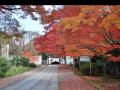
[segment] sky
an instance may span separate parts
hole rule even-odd
[[[20,22],[22,29],[26,30],[27,31],[36,31],[37,32],[41,35],[45,34],[42,32],[45,30],[42,25],[41,25],[39,21],[32,20],[31,18],[22,19],[20,18],[17,20]]]
[[[46,30],[44,29],[42,24],[40,24],[40,21],[38,21],[32,20],[30,16],[26,16],[28,17],[24,19],[20,18],[20,16],[15,14],[15,15],[12,16],[14,17],[20,22],[21,28],[25,30],[26,31],[35,31],[39,33],[39,35],[44,35],[44,32],[42,32]],[[49,9],[50,10],[54,9],[49,5],[46,5],[44,6],[47,11]],[[59,8],[59,5],[58,6]]]
[[[44,31],[46,30],[42,27],[44,27],[40,22],[39,20],[34,20],[29,16],[31,15],[26,16],[26,18],[24,18],[24,19],[20,17],[22,13],[23,12],[19,12],[19,10],[17,14],[13,14],[12,18],[13,17],[16,18],[20,24],[22,30],[27,31],[34,31],[39,33],[39,35],[43,35],[46,33]],[[53,10],[53,6],[52,8],[51,5],[44,5],[45,9],[51,11]],[[60,5],[56,5],[56,9],[57,9],[62,6]],[[29,41],[29,39],[27,39],[26,38],[25,43],[28,43]]]

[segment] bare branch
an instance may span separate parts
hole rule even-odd
[[[0,9],[3,9],[11,11],[14,10],[20,10],[22,8],[9,8],[2,5],[0,5]]]

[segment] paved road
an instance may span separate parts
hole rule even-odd
[[[58,66],[56,65],[50,65],[42,71],[37,73],[37,75],[35,72],[35,75],[27,78],[21,81],[14,84],[3,89],[4,90],[59,90],[59,86],[58,73]]]

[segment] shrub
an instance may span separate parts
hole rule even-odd
[[[90,63],[86,63],[82,65],[80,69],[81,73],[84,75],[90,75]],[[97,64],[93,63],[91,65],[91,74],[93,75],[97,73],[98,71],[96,70],[98,70],[96,65]]]
[[[14,65],[19,66],[21,62],[20,61],[21,58],[17,56],[14,57],[10,60],[12,65]]]
[[[28,66],[29,64],[29,58],[23,57],[21,57],[20,62],[20,64],[24,66]]]
[[[8,69],[9,70],[10,69],[10,65],[9,61],[4,58],[1,58],[0,56],[0,78],[5,77],[5,75]]]
[[[33,68],[37,67],[37,65],[33,63],[29,63],[29,67]]]
[[[12,60],[11,58],[11,61],[12,65],[16,65],[17,66],[21,65],[24,66],[28,66],[29,64],[29,58],[25,57],[21,57],[15,56],[15,58],[14,56]]]

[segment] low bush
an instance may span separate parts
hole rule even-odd
[[[29,64],[29,58],[25,57],[21,56],[23,57],[16,56],[15,57],[14,56],[12,60],[11,58],[11,61],[12,65],[18,66],[22,65],[23,66],[28,66]]]
[[[21,58],[17,56],[14,57],[10,60],[12,65],[19,66],[21,62]]]
[[[8,69],[9,70],[10,69],[10,65],[9,61],[4,58],[1,58],[0,56],[0,78],[6,77],[5,76],[5,75]]]
[[[37,67],[37,65],[33,63],[29,63],[29,67],[33,68]]]
[[[12,60],[11,58],[11,61],[12,65],[19,66],[24,66],[33,68],[37,67],[37,65],[33,63],[30,63],[30,62],[29,58],[23,56],[21,57],[15,56],[15,58],[14,56]]]
[[[82,74],[83,75],[90,75],[90,63],[86,63],[82,65],[80,69],[80,71]],[[91,66],[91,74],[94,75],[97,73],[98,73],[98,69],[96,64],[94,63],[92,63]]]
[[[29,58],[25,57],[21,57],[20,62],[22,66],[28,66],[29,64]]]

